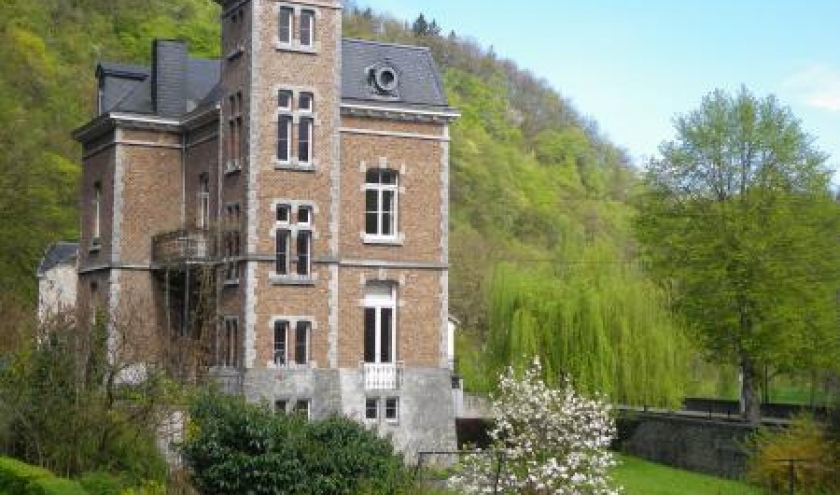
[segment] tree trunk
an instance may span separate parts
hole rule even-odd
[[[743,417],[753,425],[759,424],[761,419],[760,405],[761,403],[757,383],[758,375],[755,364],[751,358],[742,352],[741,359],[741,413]]]

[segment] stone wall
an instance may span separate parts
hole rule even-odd
[[[728,478],[739,479],[745,474],[748,457],[744,445],[749,436],[755,432],[755,428],[745,423],[682,417],[675,415],[624,412],[618,420],[618,437],[614,445],[622,452],[648,460],[682,469]]]

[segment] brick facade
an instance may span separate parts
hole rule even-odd
[[[454,422],[447,351],[448,124],[457,114],[446,105],[437,74],[411,73],[424,65],[435,71],[428,52],[416,48],[341,40],[341,3],[337,0],[278,1],[272,0],[218,1],[222,6],[222,58],[215,88],[189,104],[182,118],[169,116],[178,103],[167,99],[166,117],[107,109],[75,135],[85,146],[78,298],[83,309],[94,296],[113,313],[137,310],[148,317],[135,330],[143,335],[166,336],[188,322],[194,291],[213,293],[212,373],[249,398],[276,401],[308,400],[312,417],[338,413],[364,418],[366,401],[395,397],[401,402],[399,419],[377,417],[375,421],[405,450],[454,448]],[[395,173],[396,235],[366,235],[366,177],[369,171],[388,170]],[[376,320],[376,345],[384,349],[392,337],[395,355],[377,354],[376,368],[387,375],[385,384],[371,386],[365,348],[373,349],[372,334],[366,331],[366,301],[374,287],[391,287],[389,320]],[[275,322],[309,322],[306,364],[277,361]],[[283,275],[278,248],[278,230],[311,234],[310,269]],[[149,69],[111,66],[100,69],[104,77],[144,79]],[[92,204],[96,182],[101,188],[99,246],[89,250],[95,213]],[[174,95],[158,82],[188,80],[192,75],[162,73],[153,77],[152,93]],[[304,266],[301,239],[290,237],[290,268]],[[281,121],[290,117],[290,159],[282,160]],[[171,60],[185,57],[178,45],[168,41],[155,48]],[[283,11],[294,16],[291,44],[281,40]],[[394,94],[377,77],[404,77]],[[175,240],[176,259],[163,258],[165,240]],[[306,46],[305,15],[314,21],[312,45]],[[198,281],[201,267],[215,272],[212,282]],[[288,218],[278,219],[278,204],[292,205]],[[291,107],[282,109],[280,91],[290,94]],[[299,159],[307,142],[312,142],[308,162]],[[311,140],[304,139],[306,120],[311,118]],[[286,348],[300,344],[293,329]],[[378,212],[375,221],[391,222],[389,214]],[[152,72],[171,70],[164,64],[153,64]],[[305,226],[302,219],[301,207],[312,214]],[[298,107],[311,94],[311,109]],[[150,345],[147,353],[165,352]],[[219,360],[219,352],[234,356]]]

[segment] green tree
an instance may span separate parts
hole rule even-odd
[[[711,358],[739,365],[741,372],[742,413],[752,422],[759,421],[758,371],[765,365],[788,370],[823,368],[835,364],[838,354],[836,293],[840,271],[837,244],[839,210],[830,193],[826,156],[812,146],[812,141],[790,110],[773,97],[759,98],[744,89],[734,96],[718,90],[705,97],[699,109],[676,119],[676,139],[661,144],[661,158],[651,162],[645,177],[646,191],[640,195],[636,232],[653,275],[670,289],[672,305],[682,314]]]

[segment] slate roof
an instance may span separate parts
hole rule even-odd
[[[448,107],[448,102],[444,92],[439,72],[428,48],[351,39],[343,39],[342,98],[349,101],[386,103],[399,103],[403,106],[408,105],[416,105],[424,107]],[[378,93],[370,78],[370,69],[380,66],[391,66],[399,77],[398,87],[393,97],[384,97]]]
[[[56,242],[48,247],[37,269],[37,276],[40,278],[48,271],[59,265],[70,263],[76,259],[78,252],[79,244],[71,242]]]
[[[434,109],[447,109],[448,105],[438,70],[427,48],[350,39],[344,39],[342,46],[342,99],[349,103],[363,103]],[[151,67],[103,62],[96,68],[103,92],[102,97],[103,113],[116,112],[151,114],[161,113],[154,108],[152,71]],[[197,113],[218,103],[224,94],[220,86],[220,61],[188,57],[185,65],[164,65],[167,78],[158,77],[159,80],[185,81],[183,91],[185,114]],[[398,87],[392,94],[384,95],[377,91],[371,77],[371,70],[383,66],[391,67],[398,76]],[[179,70],[184,70],[186,74],[172,74]]]

